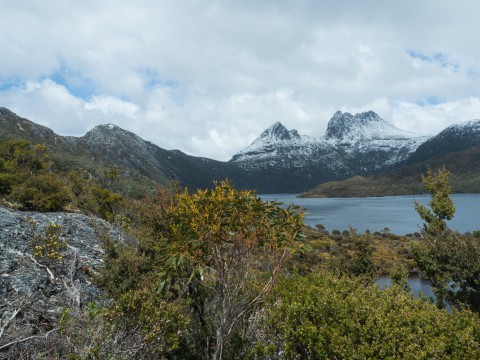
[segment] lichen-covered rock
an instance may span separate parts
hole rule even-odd
[[[112,225],[100,219],[79,214],[67,213],[40,213],[16,211],[0,206],[0,359],[2,346],[16,340],[37,334],[41,334],[54,327],[63,309],[67,307],[82,307],[89,302],[101,300],[100,290],[92,283],[92,275],[101,267],[103,254],[102,245],[102,238],[108,237],[114,241],[124,243],[132,241]],[[35,247],[50,235],[45,230],[53,224],[61,229],[59,238],[62,244],[58,258],[53,259],[46,256],[35,256]]]

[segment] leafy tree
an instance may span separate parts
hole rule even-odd
[[[340,275],[359,276],[363,277],[364,280],[371,281],[375,272],[373,257],[374,250],[373,241],[373,236],[369,234],[358,234],[355,229],[351,229],[348,241],[342,241],[342,249],[339,254],[331,259],[329,264],[330,270]]]
[[[409,284],[408,283],[408,271],[405,267],[400,264],[395,264],[397,265],[393,266],[390,272],[390,277],[393,285],[399,286],[402,289],[406,291],[410,291],[411,289]]]
[[[96,185],[95,185],[90,188],[96,205],[96,213],[102,218],[108,221],[115,221],[115,216],[119,211],[123,203],[123,197],[119,194],[112,192],[109,190]]]
[[[209,353],[208,337],[215,338],[213,357],[219,359],[223,358],[227,343],[232,334],[240,335],[240,325],[260,302],[273,285],[282,267],[295,253],[306,249],[301,237],[302,215],[295,206],[284,209],[274,202],[265,203],[249,191],[237,191],[226,181],[215,185],[214,189],[199,191],[192,195],[186,192],[177,196],[178,202],[171,212],[171,234],[166,240],[166,277],[182,283],[188,294],[201,331],[197,336],[207,335],[204,345],[204,353]]]
[[[67,177],[68,181],[68,186],[74,198],[75,204],[80,207],[85,208],[89,208],[90,204],[89,190],[91,186],[91,182],[88,172],[74,170],[69,172]]]
[[[302,224],[302,215],[295,206],[284,209],[275,202],[265,203],[248,191],[238,191],[227,182],[222,182],[210,190],[200,190],[193,194],[185,192],[174,195],[161,191],[144,203],[134,202],[131,210],[134,233],[140,242],[138,248],[106,244],[105,266],[99,279],[100,283],[117,301],[110,311],[111,321],[127,322],[133,328],[141,325],[145,341],[156,350],[155,356],[186,359],[209,358],[229,358],[244,351],[249,318],[270,290],[284,265],[295,253],[308,250],[300,231]]]
[[[32,145],[26,141],[14,140],[5,142],[0,143],[0,194],[5,195],[18,202],[25,210],[52,211],[61,210],[70,200],[69,195],[64,185],[50,170],[52,163],[47,154],[45,145]]]
[[[118,180],[118,169],[113,167],[105,171],[105,175],[108,180],[108,187],[109,189],[113,189],[113,185],[116,180]]]
[[[354,254],[352,259],[348,267],[350,273],[356,276],[365,276],[369,278],[373,276],[375,271],[374,268],[373,256],[374,248],[372,242],[372,237],[367,234],[358,235],[352,228],[353,248]]]
[[[51,166],[51,162],[46,152],[46,147],[43,145],[32,145],[28,142],[23,140],[12,140],[0,143],[0,157],[2,166],[1,167],[2,171],[13,173],[39,173],[40,171],[49,170]]]
[[[30,176],[32,174],[36,174],[48,167],[49,162],[45,147],[38,145],[34,147],[30,145],[27,141],[19,140],[12,140],[0,143],[0,195],[6,195],[11,192],[13,185],[23,182],[26,176]]]

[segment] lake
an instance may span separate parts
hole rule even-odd
[[[422,278],[420,274],[410,274],[407,280],[409,286],[413,294],[417,297],[419,297],[421,293],[428,298],[435,298],[431,284],[426,280]],[[380,289],[384,289],[391,286],[391,278],[384,276],[382,276],[375,282]]]
[[[422,222],[415,210],[414,201],[427,205],[431,198],[429,195],[416,195],[358,198],[297,198],[295,194],[270,194],[266,195],[258,195],[264,200],[277,200],[285,205],[294,204],[304,208],[306,213],[304,223],[313,227],[318,224],[323,224],[328,231],[336,229],[341,231],[347,229],[351,226],[361,232],[365,232],[368,228],[371,232],[380,231],[388,227],[393,234],[402,235],[420,231]],[[451,197],[457,209],[454,218],[446,223],[450,228],[462,232],[480,230],[480,194],[453,194]]]

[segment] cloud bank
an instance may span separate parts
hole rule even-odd
[[[475,1],[421,1],[386,2],[378,0],[356,1],[219,1],[137,1],[115,0],[42,3],[24,0],[0,3],[0,12],[4,14],[0,29],[0,105],[9,108],[19,115],[50,127],[59,134],[80,136],[97,124],[114,123],[168,149],[179,149],[190,154],[224,160],[248,145],[267,127],[277,121],[310,136],[323,136],[329,119],[336,110],[355,112],[373,110],[388,121],[405,130],[433,135],[452,123],[480,118],[480,49],[474,42],[480,28],[476,16],[480,11],[480,4]]]

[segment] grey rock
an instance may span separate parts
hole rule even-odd
[[[20,333],[23,337],[50,329],[56,323],[63,309],[69,307],[83,308],[87,303],[101,301],[101,290],[92,283],[90,275],[101,267],[104,251],[101,244],[101,237],[108,236],[116,242],[125,244],[134,241],[110,224],[101,219],[73,213],[41,213],[16,211],[0,206],[0,329],[5,326],[16,310],[21,309],[5,330],[3,336],[0,336],[0,346],[18,338]],[[63,227],[63,237],[68,247],[62,252],[63,258],[55,263],[33,257],[33,240],[35,236],[44,236],[46,227],[52,223]]]

